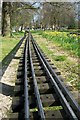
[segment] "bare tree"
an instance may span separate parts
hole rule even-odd
[[[69,2],[67,4],[67,2],[65,3],[61,2],[63,3],[59,2],[50,2],[52,3],[48,2],[49,3],[43,3],[41,13],[41,21],[44,27],[46,28],[47,27],[51,27],[53,30],[53,25],[55,29],[59,29],[63,26],[74,27],[75,23],[75,9],[74,4]]]
[[[32,3],[20,2],[3,2],[2,5],[2,35],[5,36],[10,36],[11,35],[12,27],[15,26],[19,27],[19,26],[23,27],[23,23],[24,24],[28,21],[28,17],[30,20],[30,16],[29,18],[30,15],[30,12],[27,10],[34,10],[38,9],[33,6],[35,3],[30,4]]]

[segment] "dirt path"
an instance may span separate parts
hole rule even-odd
[[[34,38],[37,42],[38,44],[44,52],[49,58],[50,60],[51,58],[52,63],[56,66],[61,73],[61,74],[64,79],[64,85],[65,83],[68,87],[68,88],[72,89],[71,93],[72,93],[77,101],[80,101],[80,93],[79,95],[80,91],[75,87],[79,82],[79,76],[78,63],[78,59],[79,58],[75,57],[66,51],[62,50],[59,46],[57,46],[51,41],[47,40],[47,39],[42,37],[41,35],[33,34]],[[58,60],[59,58],[59,56],[65,57],[65,59],[63,60]]]
[[[8,116],[8,114],[11,110],[12,99],[14,87],[15,85],[15,83],[17,72],[19,62],[19,58],[21,55],[22,49],[23,51],[24,41],[23,43],[20,47],[20,49],[19,49],[14,57],[10,63],[1,79],[0,84],[0,120],[3,118],[8,118],[7,114]]]

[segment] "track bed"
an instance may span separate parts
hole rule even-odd
[[[12,109],[13,113],[11,115],[11,119],[13,118],[19,120],[29,119],[32,120],[36,120],[40,119],[41,120],[50,119],[55,120],[59,119],[64,120],[76,120],[80,119],[80,114],[79,116],[80,109],[78,105],[69,92],[64,85],[60,73],[55,66],[56,65],[52,65],[51,62],[44,54],[40,49],[37,44],[34,40],[31,34],[32,33],[29,33],[25,43],[25,47],[22,53],[22,57],[20,60],[18,72],[17,79],[15,84],[13,101],[12,105]]]

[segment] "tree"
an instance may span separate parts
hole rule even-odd
[[[10,36],[10,2],[3,2],[2,7],[2,35],[4,36],[8,36],[6,35]]]
[[[70,27],[68,26],[74,27],[75,25],[75,8],[73,3],[67,2],[69,3],[65,2],[67,3],[59,2],[47,2],[42,4],[41,15],[40,14],[41,18],[41,22],[42,22],[44,28],[52,28],[53,30],[53,25],[55,29],[61,29],[59,28],[67,26]]]
[[[25,22],[29,19],[25,19],[28,18],[30,19],[29,15],[31,14],[27,15],[29,14],[26,14],[25,13],[26,10],[26,13],[29,13],[28,9],[29,10],[33,10],[33,11],[37,9],[37,7],[36,9],[33,5],[36,3],[30,4],[32,3],[20,2],[3,2],[2,5],[2,36],[10,36],[11,35],[12,27],[15,26],[16,26],[17,29],[20,25],[22,27],[24,23],[27,23]]]

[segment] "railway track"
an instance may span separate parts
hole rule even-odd
[[[28,33],[28,37],[26,39],[24,49],[22,53],[22,57],[20,60],[20,62],[18,72],[17,79],[15,83],[14,94],[12,106],[12,111],[11,118],[24,120],[39,120],[37,119],[43,120],[50,119],[55,120],[59,119],[68,120],[79,120],[80,118],[80,108],[76,101],[74,100],[72,96],[66,88],[63,83],[60,77],[61,76],[54,65],[52,66],[49,59],[45,56],[43,52],[42,52],[30,33]]]

